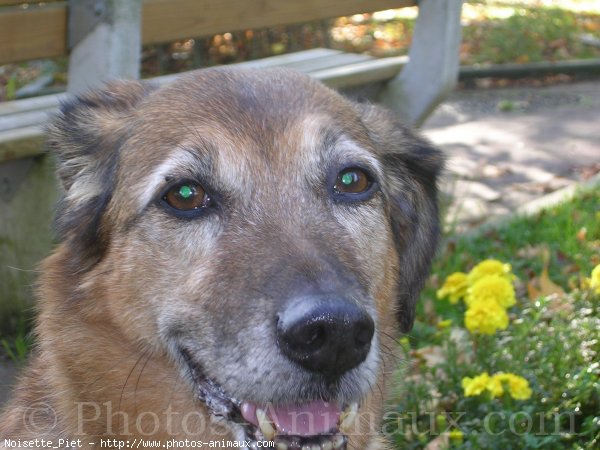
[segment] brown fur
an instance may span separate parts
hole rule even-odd
[[[437,235],[436,176],[442,164],[440,153],[394,120],[392,114],[373,106],[354,104],[307,77],[289,71],[204,70],[181,78],[171,86],[154,89],[132,82],[113,83],[101,92],[91,93],[66,105],[49,127],[49,147],[58,159],[58,174],[65,192],[56,220],[60,244],[42,266],[36,352],[0,422],[0,439],[83,438],[84,447],[95,438],[184,439],[192,435],[201,440],[232,438],[220,424],[211,424],[175,351],[174,342],[189,346],[208,377],[220,383],[231,396],[259,402],[284,403],[322,397],[363,399],[356,431],[350,435],[349,449],[381,448],[380,425],[387,379],[396,362],[392,351],[397,330],[409,331],[414,319],[414,303],[428,270]],[[325,287],[364,304],[376,318],[377,355],[345,376],[334,391],[283,359],[276,349],[270,325],[281,300],[308,287]],[[156,201],[167,177],[199,178],[217,194],[218,211],[196,220],[182,220],[166,213]],[[377,165],[380,192],[358,206],[332,202],[326,181],[329,173],[341,165],[358,162]]]

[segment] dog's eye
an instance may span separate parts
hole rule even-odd
[[[337,193],[348,194],[358,194],[366,192],[372,185],[371,177],[363,170],[359,168],[348,168],[343,170],[338,174],[334,188]]]
[[[197,183],[190,181],[186,181],[173,186],[163,195],[163,201],[165,202],[172,208],[179,211],[186,212],[196,211],[209,206],[212,201],[202,186]]]

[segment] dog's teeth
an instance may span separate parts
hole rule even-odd
[[[282,442],[278,442],[277,444],[276,442],[276,450],[288,450],[288,448],[287,444]]]
[[[353,403],[343,412],[340,418],[340,423],[339,428],[344,434],[348,434],[352,431],[351,428],[355,421],[357,416],[358,407],[358,403]]]
[[[358,410],[358,403],[357,404],[356,402],[351,404],[343,411],[343,415],[344,414],[356,413]]]
[[[330,441],[326,441],[321,444],[321,450],[331,450],[333,449],[333,445]]]
[[[301,450],[321,450],[322,446],[321,448],[319,445],[303,445],[301,448]]]
[[[272,440],[276,433],[276,430],[273,425],[264,411],[260,409],[256,409],[256,415],[259,425],[260,429],[264,436],[268,440]]]
[[[337,449],[336,450],[343,448],[345,441],[344,437],[340,435],[337,435],[333,437],[332,442],[333,449]]]

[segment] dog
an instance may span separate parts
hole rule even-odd
[[[440,152],[381,107],[350,101],[306,75],[280,69],[263,70],[218,68],[194,71],[163,87],[131,81],[110,82],[102,91],[90,92],[64,104],[47,129],[49,150],[55,157],[62,192],[55,221],[58,245],[44,262],[38,288],[39,312],[35,329],[37,344],[30,362],[0,420],[2,445],[15,447],[38,438],[71,448],[123,448],[153,440],[168,448],[216,445],[295,450],[332,449],[371,450],[389,448],[381,429],[389,377],[397,361],[395,339],[413,326],[416,301],[428,273],[439,232],[436,181],[444,162]]]

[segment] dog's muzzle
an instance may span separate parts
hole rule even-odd
[[[276,316],[276,334],[277,344],[281,351],[291,362],[300,366],[297,370],[305,370],[317,377],[321,377],[329,385],[335,385],[343,375],[359,366],[368,356],[375,329],[374,321],[368,313],[358,305],[340,297],[315,295],[295,297],[283,305]],[[259,440],[274,441],[276,448],[288,450],[317,449],[344,450],[347,445],[347,436],[355,422],[359,407],[357,402],[342,404],[317,398],[296,404],[276,405],[270,404],[260,405],[228,396],[220,385],[205,377],[203,370],[186,351],[181,351],[194,379],[199,399],[206,404],[214,417],[223,419],[237,430],[244,439],[251,439],[253,449]]]

